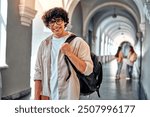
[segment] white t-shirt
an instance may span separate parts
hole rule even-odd
[[[59,38],[53,37],[52,39],[52,43],[51,58],[51,71],[50,90],[51,94],[49,95],[51,95],[51,99],[53,100],[57,100],[59,99],[58,84],[58,57],[60,50],[60,49],[62,45],[66,40],[69,35]]]

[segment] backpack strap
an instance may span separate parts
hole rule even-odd
[[[64,59],[66,63],[68,69],[69,75],[67,76],[66,81],[70,78],[71,74],[71,72],[69,64],[68,58],[65,54],[64,58],[65,57]]]
[[[74,34],[72,34],[66,39],[65,43],[69,43],[76,37],[78,37]]]
[[[97,84],[98,82],[97,86],[97,90],[96,91],[99,98],[101,97],[100,94],[99,89],[102,82],[103,73],[102,75],[103,71],[102,73],[102,65],[100,61],[99,64],[101,68],[100,72],[101,70],[101,73],[99,73],[98,78]]]
[[[70,78],[71,74],[71,72],[69,64],[70,61],[68,57],[65,55],[64,57],[66,58],[64,58],[67,65],[68,70],[69,74],[67,78],[66,77],[66,81]],[[77,36],[75,34],[71,34],[66,40],[65,43],[69,43]]]

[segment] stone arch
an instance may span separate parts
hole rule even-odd
[[[91,11],[88,15],[84,21],[83,26],[83,37],[86,38],[87,29],[89,22],[93,15],[94,14],[98,11],[96,10],[102,9],[100,8],[108,7],[112,5],[113,5],[124,8],[125,9],[129,12],[131,13],[131,14],[134,18],[136,22],[136,24],[139,24],[140,22],[138,17],[135,13],[129,6],[122,3],[114,2],[108,2],[101,4],[96,7],[92,10]]]
[[[72,2],[71,2],[69,7],[68,7],[67,11],[70,11],[68,12],[69,14],[69,19],[70,21],[69,22],[71,23],[71,19],[76,6],[77,6],[77,4],[81,1],[79,0],[72,0]]]
[[[139,23],[145,23],[144,9],[142,8],[144,7],[142,1],[140,0],[133,0],[134,4],[135,3],[138,8],[140,15],[141,22]]]

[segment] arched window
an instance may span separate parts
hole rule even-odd
[[[6,65],[6,35],[7,31],[6,33],[7,19],[7,0],[0,0],[0,67],[5,67]]]

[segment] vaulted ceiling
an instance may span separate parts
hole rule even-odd
[[[141,23],[141,15],[138,7],[136,4],[136,0],[132,1],[134,0],[93,0],[94,4],[95,5],[91,5],[91,9],[90,7],[88,8],[92,10],[90,10],[88,14],[85,18],[83,28],[83,35],[86,35],[88,25],[94,20],[94,30],[96,30],[100,27],[102,32],[106,34],[114,41],[121,41],[118,43],[122,43],[123,41],[127,41],[131,43],[133,45],[135,45],[137,41],[136,35],[140,30],[139,24]],[[90,1],[91,0],[83,0],[79,1],[84,3],[81,4],[89,4],[87,3],[91,4]]]

